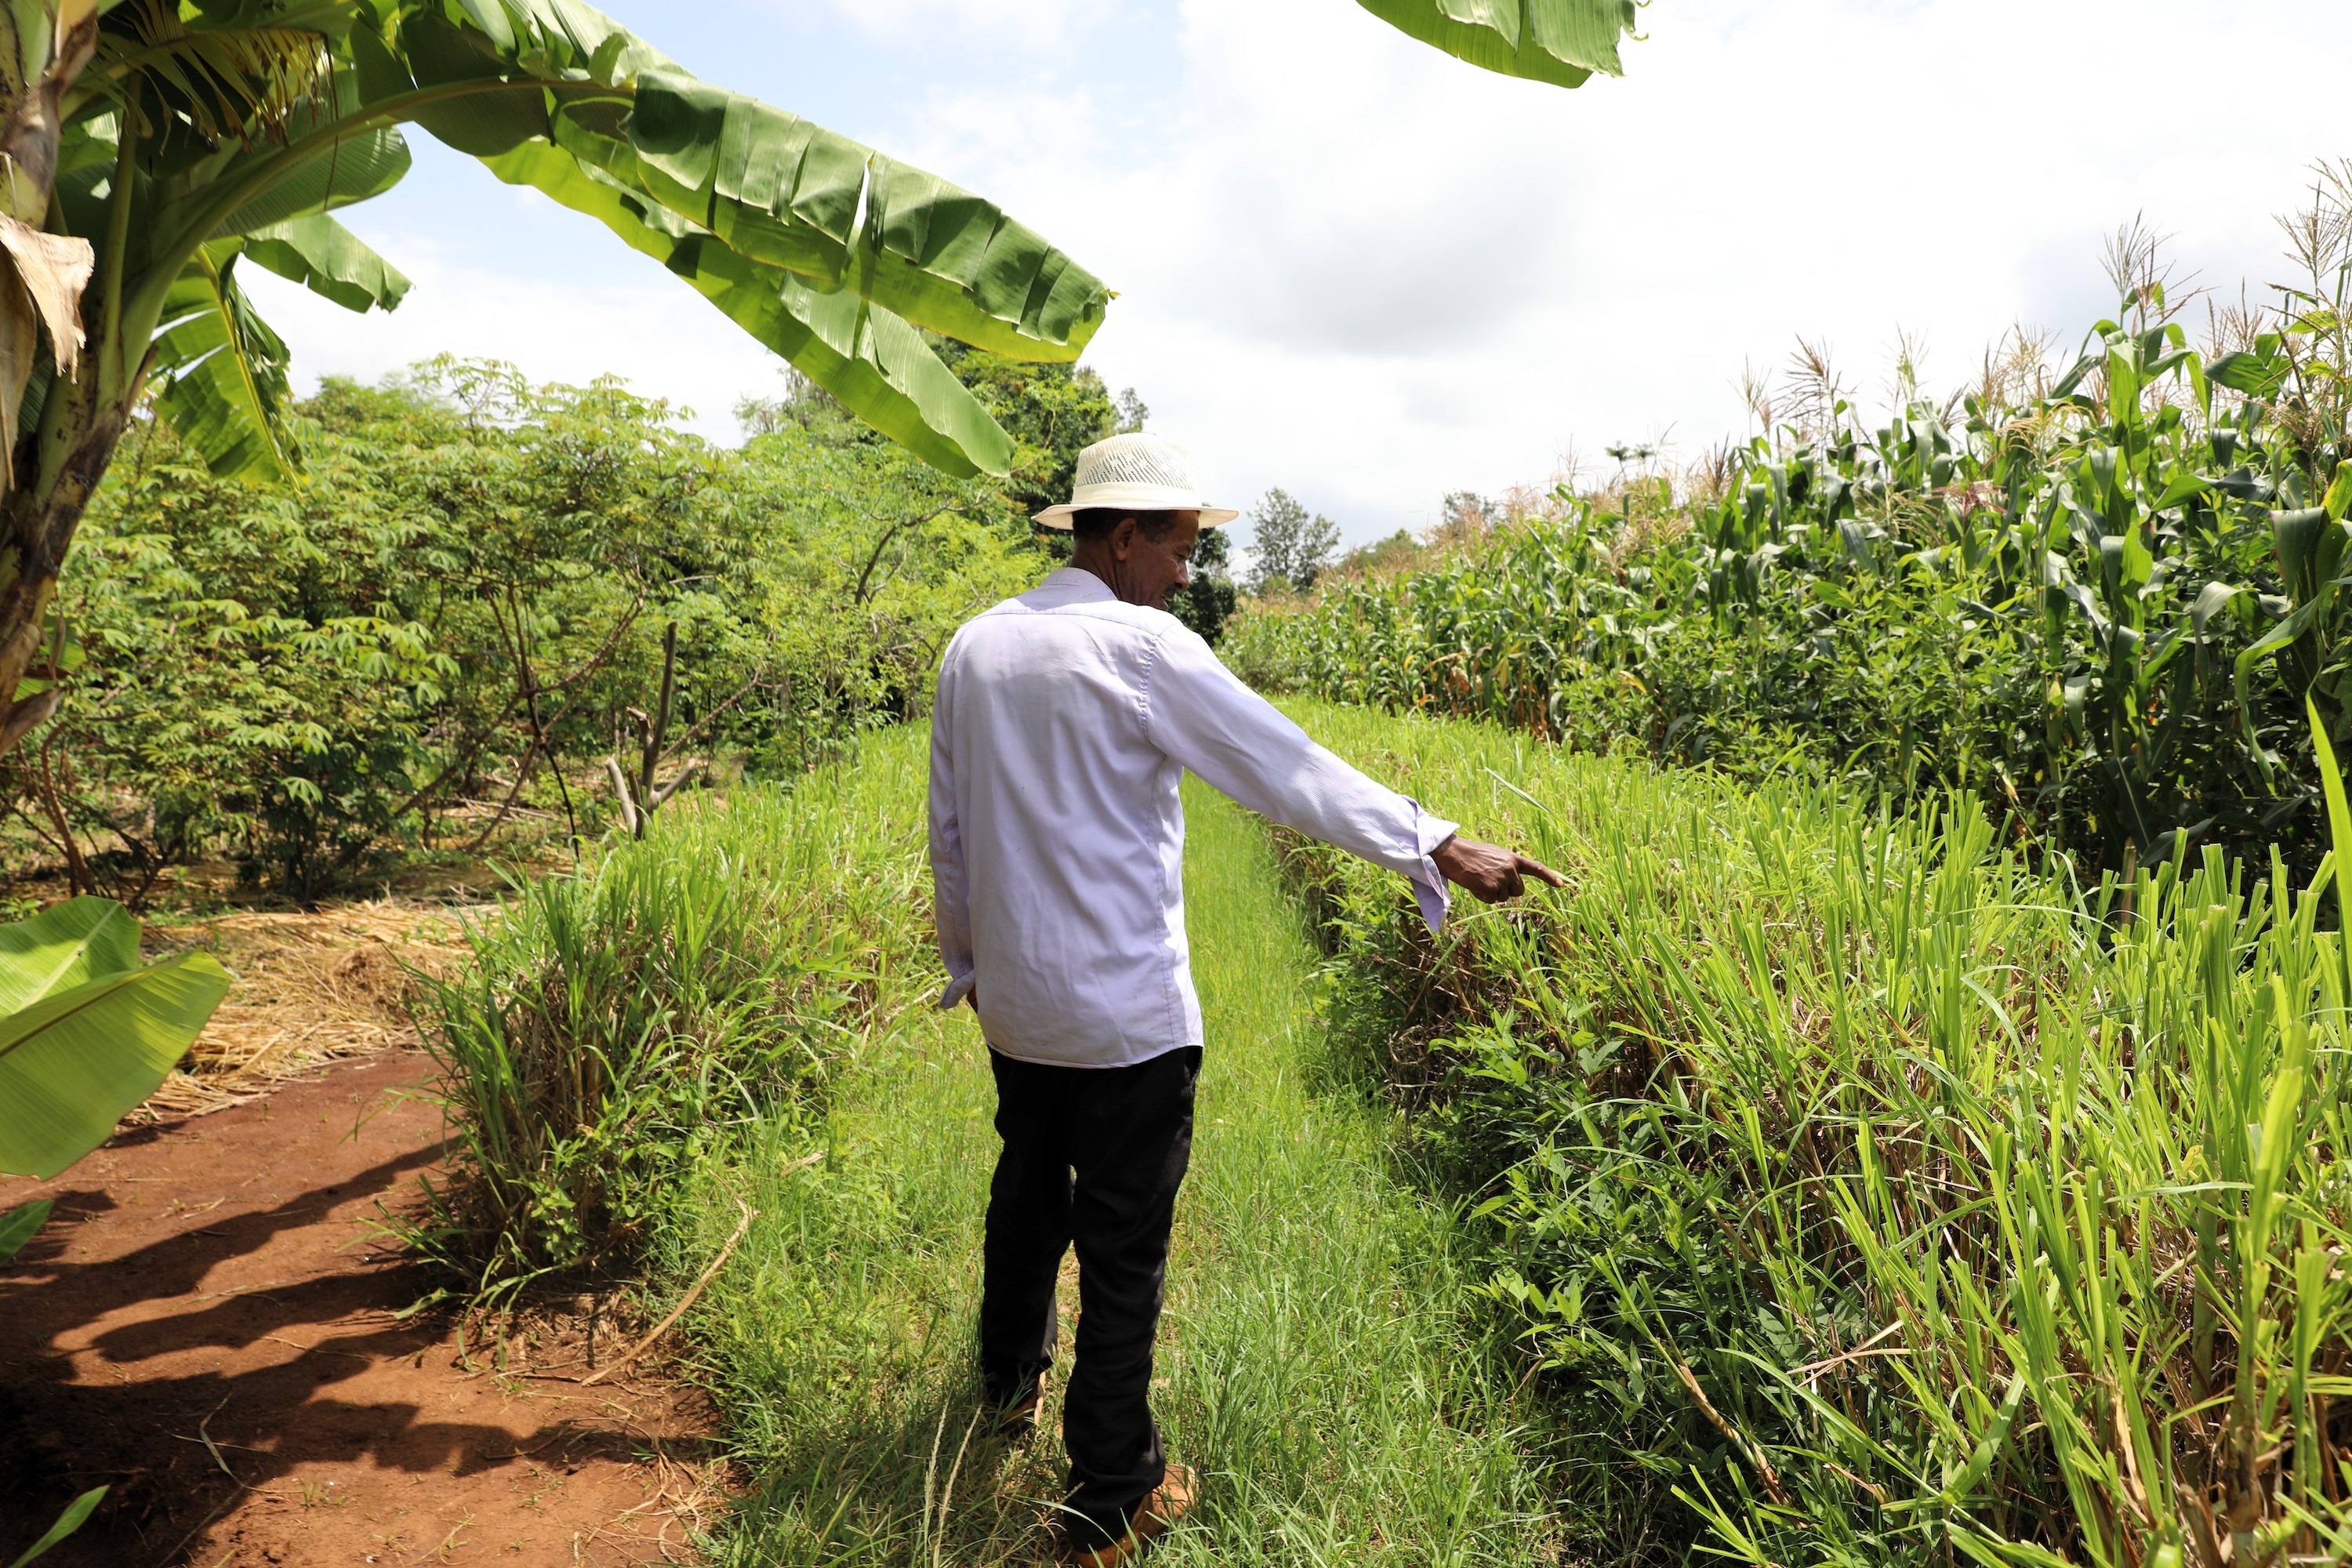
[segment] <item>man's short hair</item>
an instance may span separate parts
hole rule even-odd
[[[1072,514],[1072,531],[1076,538],[1093,541],[1106,540],[1122,520],[1133,517],[1144,537],[1155,543],[1164,540],[1176,525],[1181,514],[1175,510],[1142,510],[1120,508],[1097,507],[1078,510]]]

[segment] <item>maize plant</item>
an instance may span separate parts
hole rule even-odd
[[[1635,529],[1564,488],[1549,515],[1503,527],[1427,570],[1379,581],[1333,582],[1307,609],[1264,615],[1236,634],[1237,653],[1324,697],[1491,719],[1570,744],[1722,766],[1749,778],[1795,772],[1909,801],[1956,787],[1974,792],[2018,834],[2095,876],[2215,845],[2239,849],[2275,843],[2305,872],[2319,853],[2316,776],[2302,708],[2308,694],[2339,741],[2352,703],[2352,567],[2345,561],[2352,468],[2299,416],[2335,371],[2269,333],[2209,364],[2175,324],[2105,321],[2068,372],[2028,396],[1974,394],[1943,407],[1916,400],[1874,430],[1840,400],[1819,429],[1758,438],[1732,454],[1720,491],[1680,501],[1679,527]]]

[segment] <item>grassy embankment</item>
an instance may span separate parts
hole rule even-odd
[[[1157,1404],[1173,1453],[1207,1477],[1200,1521],[1162,1551],[1165,1563],[1506,1564],[1541,1562],[1552,1524],[1520,1439],[1509,1384],[1467,1327],[1467,1289],[1446,1215],[1397,1185],[1384,1167],[1398,1131],[1355,1094],[1318,1092],[1326,1058],[1307,1005],[1316,958],[1257,827],[1234,806],[1196,789],[1188,865],[1189,913],[1210,1038],[1192,1170],[1180,1210]],[[983,1048],[967,1012],[945,1017],[920,1005],[931,966],[918,951],[883,976],[883,990],[907,1005],[842,1077],[822,1131],[823,1165],[793,1170],[810,1148],[808,1130],[782,1123],[751,1158],[708,1169],[684,1247],[707,1252],[731,1226],[739,1195],[760,1212],[737,1257],[696,1316],[702,1371],[722,1400],[754,1481],[714,1553],[723,1563],[777,1564],[1030,1562],[1044,1544],[1037,1521],[1061,1483],[1057,1439],[1011,1451],[980,1431],[970,1365],[982,1208],[994,1146]],[[858,772],[911,823],[920,818],[919,732],[872,743]],[[921,845],[902,830],[889,854],[919,868]]]
[[[2084,896],[2003,850],[1976,804],[1890,821],[1826,794],[1573,756],[1493,729],[1303,706],[1315,731],[1451,815],[1525,840],[1572,880],[1518,911],[1475,911],[1431,944],[1393,881],[1315,847],[1289,847],[1338,958],[1334,1023],[1388,1079],[1446,1194],[1480,1199],[1470,1222],[1496,1310],[1541,1352],[1547,1387],[1577,1436],[1561,1480],[1600,1561],[1847,1564],[2202,1564],[2348,1561],[2347,1234],[2346,956],[2315,892],[2206,857]]]

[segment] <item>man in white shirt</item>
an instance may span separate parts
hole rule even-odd
[[[1528,874],[1559,885],[1559,877],[1528,858],[1472,839],[1339,760],[1228,671],[1163,605],[1186,581],[1197,532],[1237,514],[1202,505],[1184,449],[1146,435],[1098,442],[1080,455],[1073,502],[1037,514],[1041,523],[1075,530],[1073,561],[1034,590],[966,622],[942,658],[933,718],[929,829],[940,949],[950,979],[940,1005],[973,1005],[991,1051],[1003,1149],[989,1199],[980,1338],[982,1382],[1008,1432],[1031,1425],[1059,1333],[1054,1290],[1062,1256],[1076,1243],[1082,1310],[1064,1414],[1070,1468],[1066,1529],[1084,1568],[1115,1568],[1140,1552],[1192,1504],[1192,1473],[1169,1464],[1147,1401],[1174,1199],[1187,1165],[1202,1037],[1182,912],[1181,776],[1187,768],[1246,807],[1408,877],[1433,932],[1447,914],[1450,879],[1487,902],[1518,895]]]

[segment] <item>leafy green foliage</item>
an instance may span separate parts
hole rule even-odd
[[[208,954],[194,953],[146,968],[139,963],[137,924],[115,903],[80,897],[57,905],[28,921],[0,926],[0,1172],[52,1179],[103,1142],[122,1117],[150,1095],[185,1052],[228,990],[228,976]]]
[[[923,344],[919,325],[1012,354],[1074,360],[1101,320],[1109,292],[1098,279],[989,202],[798,118],[689,76],[641,39],[589,8],[526,0],[488,8],[398,0],[342,0],[328,5],[238,4],[111,7],[96,22],[96,68],[78,82],[87,52],[58,65],[69,98],[55,149],[58,204],[73,233],[103,239],[105,284],[93,326],[108,397],[128,404],[151,336],[167,387],[158,409],[219,473],[283,474],[277,437],[285,353],[234,286],[240,251],[353,309],[395,305],[406,281],[324,213],[390,189],[410,164],[398,126],[411,122],[481,162],[499,178],[537,189],[662,261],[721,310],[880,429],[950,471],[1003,470],[1006,438]]]
[[[41,1199],[21,1205],[0,1215],[0,1263],[5,1263],[16,1254],[47,1220],[54,1205],[54,1200]]]
[[[1191,561],[1192,577],[1186,585],[1170,595],[1169,611],[1213,647],[1221,641],[1226,625],[1236,610],[1240,595],[1230,569],[1230,540],[1226,526],[1202,530]]]
[[[2102,322],[2070,371],[2036,387],[1980,388],[1944,408],[1917,400],[1874,431],[1839,400],[1816,423],[1733,451],[1711,496],[1630,487],[1613,512],[1562,489],[1547,517],[1471,528],[1427,570],[1345,581],[1308,611],[1276,613],[1250,623],[1235,657],[1259,678],[1341,698],[1489,717],[1566,743],[1721,767],[1750,779],[1792,771],[1908,800],[1968,787],[2045,845],[2095,869],[2163,859],[2200,845],[2284,845],[2300,867],[2316,860],[2317,794],[2301,703],[2312,692],[2335,733],[2347,726],[2352,608],[2338,576],[2352,485],[2342,429],[2315,446],[2309,411],[2335,377],[2324,361],[2305,363],[2293,398],[2240,354],[2216,360],[2222,375],[2282,398],[2224,395],[2178,326]]]
[[[1365,9],[1414,37],[1485,69],[1567,88],[1579,87],[1596,72],[1621,76],[1618,44],[1621,34],[1632,34],[1637,18],[1635,0],[1359,0]]]
[[[332,383],[302,411],[311,483],[263,490],[222,481],[165,426],[135,431],[67,578],[65,609],[87,657],[64,685],[59,715],[13,763],[20,816],[95,885],[136,900],[171,867],[226,852],[248,881],[310,900],[400,851],[472,843],[515,810],[593,829],[599,785],[565,776],[635,743],[633,711],[653,705],[663,629],[677,626],[681,679],[672,763],[797,772],[864,727],[921,711],[942,637],[965,616],[1032,582],[1045,563],[994,487],[955,481],[873,438],[829,442],[793,426],[725,453],[680,434],[671,410],[612,385],[535,388],[503,366],[440,361],[381,389]]]
[[[1253,526],[1251,593],[1257,595],[1288,591],[1303,593],[1312,588],[1337,553],[1339,539],[1338,526],[1321,514],[1314,514],[1286,491],[1276,487],[1263,495],[1247,514]]]
[[[1541,747],[1497,730],[1316,707],[1299,717],[1337,749],[1543,857],[1570,879],[1520,908],[1468,909],[1433,943],[1396,880],[1314,845],[1287,843],[1335,956],[1326,1013],[1375,1081],[1414,1109],[1429,1164],[1487,1250],[1488,1295],[1580,1435],[1559,1475],[1617,1561],[1868,1564],[2222,1563],[2340,1556],[2352,1543],[2345,1503],[2324,1477],[2333,1380],[2352,1349],[2345,1291],[2329,1261],[2346,1236],[2343,938],[2319,923],[2333,858],[2301,889],[2277,860],[2257,879],[2214,850],[2085,887],[1998,842],[1980,804],[1961,797],[1901,818],[1785,779],[1745,787]],[[2340,843],[2351,833],[2332,765],[2322,769]]]
[[[110,1488],[100,1485],[78,1496],[47,1531],[10,1563],[9,1568],[25,1568],[80,1528]]]
[[[1130,388],[1114,399],[1097,374],[1087,366],[1059,363],[1030,363],[942,340],[934,344],[943,362],[1013,437],[1015,451],[1008,489],[1014,506],[1027,515],[1068,500],[1078,452],[1110,435],[1141,430],[1150,412]]]
[[[676,803],[656,817],[645,840],[626,840],[580,871],[520,886],[507,911],[467,931],[471,954],[456,977],[425,982],[417,1011],[426,1045],[446,1069],[457,1168],[411,1240],[493,1298],[550,1273],[623,1268],[636,1257],[656,1215],[703,1162],[758,1130],[769,1137],[792,1125],[870,1024],[884,968],[908,946],[923,868],[898,814],[861,795],[853,772],[821,775],[792,792],[755,787],[734,792],[721,810]]]

